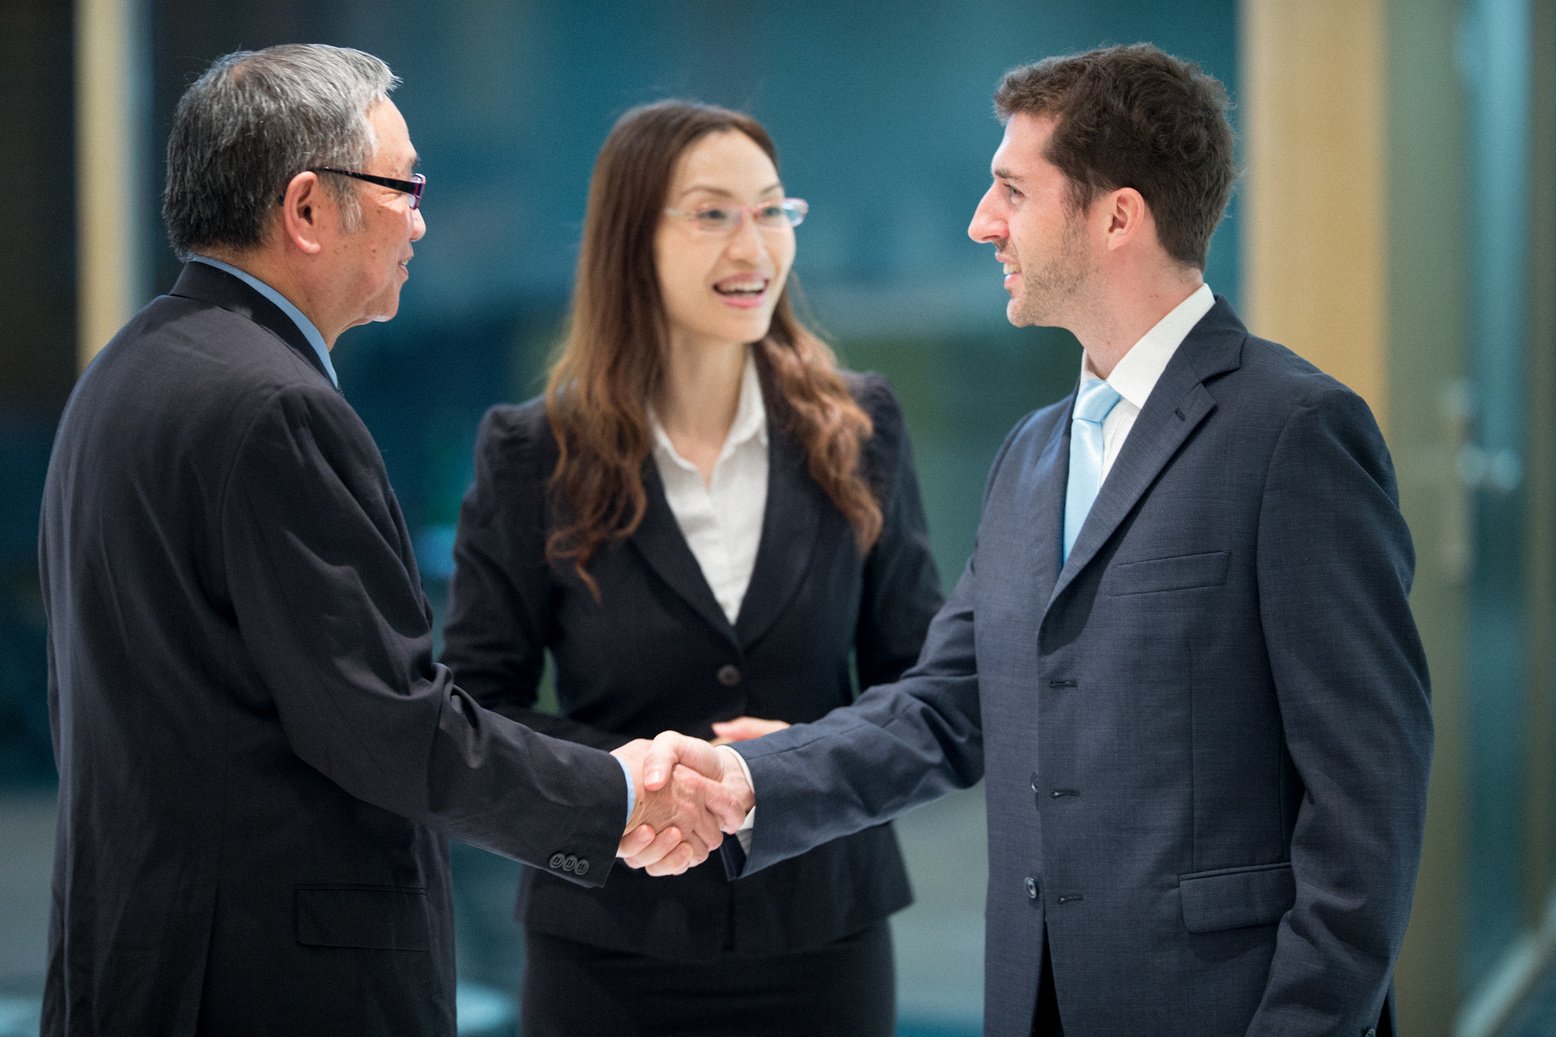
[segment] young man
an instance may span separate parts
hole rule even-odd
[[[1421,849],[1432,735],[1425,661],[1407,601],[1414,565],[1390,459],[1372,415],[1357,396],[1280,345],[1254,337],[1201,280],[1206,251],[1235,179],[1224,89],[1193,66],[1143,44],[1048,60],[1009,73],[995,97],[1006,130],[969,231],[1003,263],[1010,321],[1069,328],[1085,349],[1077,393],[1022,420],[1003,445],[989,476],[976,550],[913,670],[820,721],[732,747],[749,772],[702,747],[665,737],[647,761],[650,788],[668,760],[724,761],[724,779],[756,813],[746,872],[986,777],[989,821],[985,1028],[990,1035],[1367,1035],[1392,1032],[1391,970],[1403,937]]]

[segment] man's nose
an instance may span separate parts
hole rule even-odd
[[[977,205],[967,232],[972,240],[979,243],[987,243],[1003,239],[1006,235],[1004,219],[995,212],[992,197],[993,188],[992,184]]]

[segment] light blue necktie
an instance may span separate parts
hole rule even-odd
[[[1081,385],[1072,421],[1069,473],[1065,501],[1065,518],[1062,559],[1066,562],[1101,486],[1104,449],[1102,424],[1121,396],[1103,379],[1088,379]]]

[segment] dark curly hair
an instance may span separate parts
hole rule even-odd
[[[1227,116],[1231,101],[1222,85],[1195,65],[1173,57],[1148,43],[1098,49],[1082,54],[1054,57],[1007,72],[995,94],[995,109],[1003,122],[1018,113],[1051,116],[1057,120],[1045,157],[1069,177],[1071,203],[1083,210],[1099,192],[1130,186],[1140,192],[1153,214],[1163,248],[1177,261],[1203,270],[1212,234],[1221,219],[1237,177],[1233,152],[1233,135]]]

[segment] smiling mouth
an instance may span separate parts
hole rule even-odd
[[[766,279],[754,280],[742,279],[723,281],[713,285],[713,289],[716,293],[729,298],[751,300],[759,298],[766,292],[770,282]]]

